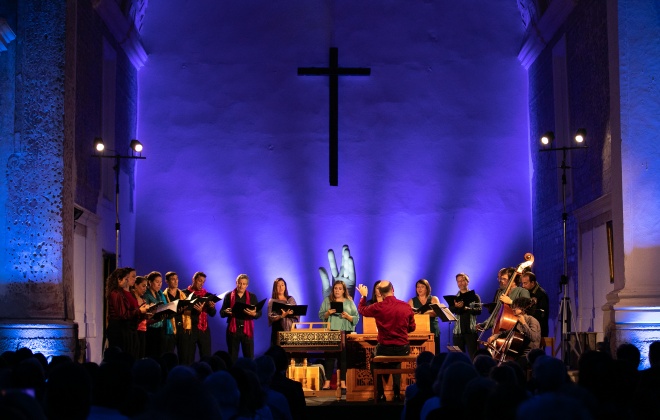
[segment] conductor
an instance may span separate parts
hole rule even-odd
[[[367,286],[360,284],[357,289],[361,296],[358,307],[358,311],[361,316],[374,317],[378,330],[377,344],[373,356],[404,356],[410,353],[408,334],[416,329],[413,310],[407,303],[397,299],[394,295],[394,288],[391,282],[384,280],[379,283],[377,287],[383,299],[382,301],[368,305],[367,300],[368,290]],[[400,382],[401,378],[399,374],[393,375],[394,401],[401,401],[400,390]],[[386,402],[384,392],[383,377],[381,375],[377,384],[377,402]],[[372,368],[379,368],[381,364],[372,363]],[[395,365],[399,368],[401,363],[396,364],[382,364],[386,366]]]

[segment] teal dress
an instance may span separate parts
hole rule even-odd
[[[430,328],[431,332],[435,335],[436,342],[439,336],[439,330],[438,321],[437,317],[430,317]],[[420,297],[416,296],[412,299],[413,305],[415,308],[419,308],[423,305],[419,299],[419,298]],[[434,296],[430,296],[427,300],[427,302],[433,301],[432,300]]]

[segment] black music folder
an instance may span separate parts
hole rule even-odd
[[[235,302],[232,308],[232,315],[237,318],[244,318],[249,316],[243,311],[246,309],[252,310],[256,310],[257,312],[261,311],[267,299],[264,299],[256,304],[248,304],[241,302]]]
[[[210,301],[216,303],[223,299],[218,295],[207,293],[205,296],[193,298],[194,303],[200,302],[204,302],[205,303]]]
[[[451,312],[448,307],[435,304],[431,303],[430,306],[436,314],[439,319],[443,322],[457,321],[456,317],[451,313]]]
[[[157,301],[159,302],[150,303],[146,303],[146,302],[142,305],[149,305],[148,309],[147,310],[148,313],[155,313],[157,309],[159,306],[165,304],[161,301]]]
[[[286,311],[293,310],[293,316],[306,316],[308,305],[295,305],[273,301],[271,310],[279,315],[280,315],[282,310]]]
[[[159,321],[167,318],[171,318],[176,315],[180,307],[183,308],[184,304],[180,304],[180,302],[185,302],[180,300],[176,300],[165,304],[163,303],[156,306],[153,312],[153,319]]]
[[[344,311],[343,306],[343,302],[335,302],[331,301],[330,303],[330,307],[331,309],[335,309],[337,314],[341,314]]]
[[[447,295],[443,296],[443,297],[449,306],[455,306],[455,302],[464,302],[466,308],[470,302],[476,302],[476,294],[474,290],[470,290],[465,293],[458,295]]]
[[[427,303],[423,305],[418,308],[414,308],[413,306],[413,312],[417,314],[423,314],[430,310],[431,310],[430,302],[427,302]]]

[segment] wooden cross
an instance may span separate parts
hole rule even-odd
[[[298,67],[298,76],[329,76],[329,170],[330,186],[338,186],[338,76],[344,76],[348,75],[359,76],[369,76],[371,72],[370,68],[347,68],[338,66],[338,49],[331,47],[329,53],[330,59],[330,63],[329,67]]]

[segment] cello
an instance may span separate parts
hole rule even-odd
[[[493,336],[498,335],[500,336],[492,342],[488,343],[488,347],[493,357],[501,362],[514,359],[519,356],[524,344],[524,337],[514,329],[518,321],[513,309],[507,304],[498,299],[496,307],[494,310],[498,314],[495,320],[492,331]],[[519,265],[509,281],[506,287],[500,296],[504,295],[508,296],[515,284],[516,276],[520,276],[525,268],[530,267],[534,261],[534,255],[527,252],[524,256],[525,261]]]

